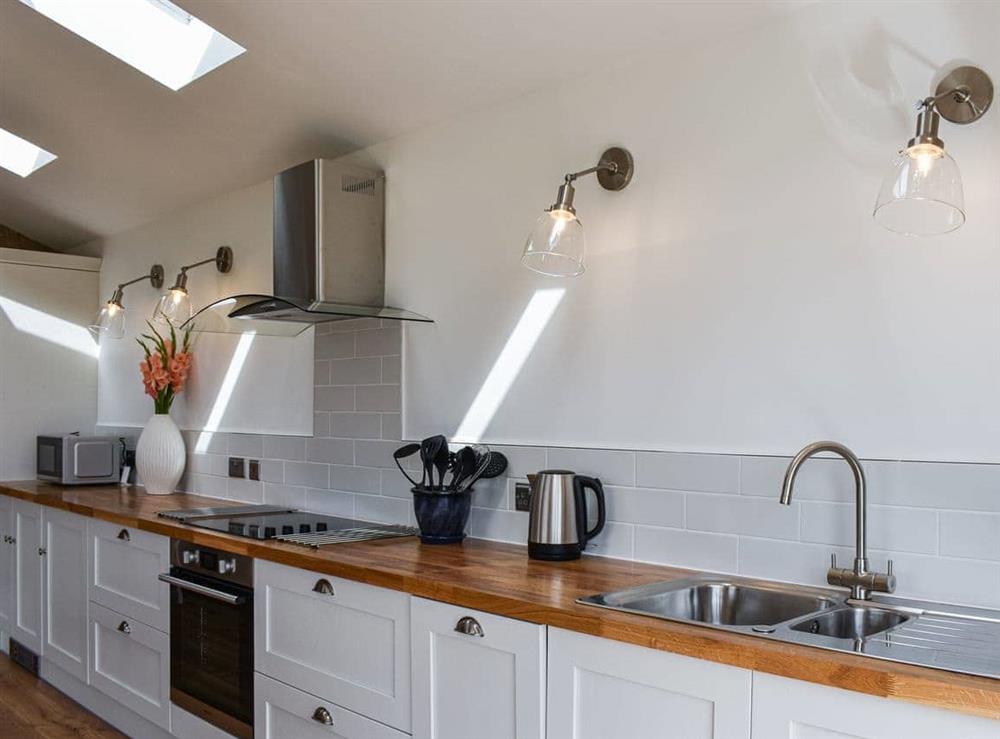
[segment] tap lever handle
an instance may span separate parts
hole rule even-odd
[[[887,563],[887,572],[890,576],[894,574],[893,569],[893,560],[888,558]]]
[[[831,568],[835,568],[837,567],[837,563],[836,554],[834,551],[832,554],[831,552]]]

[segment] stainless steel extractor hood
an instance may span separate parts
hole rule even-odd
[[[273,291],[271,295],[248,294],[231,296],[207,306],[189,320],[196,331],[296,335],[312,324],[362,317],[431,322],[429,317],[384,305],[384,174],[336,160],[316,159],[286,170],[274,177],[273,270]]]

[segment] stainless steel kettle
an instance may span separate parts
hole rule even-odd
[[[531,499],[528,542],[529,558],[558,561],[576,559],[586,547],[587,541],[597,536],[604,527],[606,511],[603,486],[599,479],[578,475],[566,470],[546,470],[529,477],[531,484]],[[592,491],[596,497],[598,520],[592,529],[587,528],[586,490]]]

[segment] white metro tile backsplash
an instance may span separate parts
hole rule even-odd
[[[509,459],[508,477],[478,484],[468,530],[472,536],[519,543],[526,542],[528,515],[514,510],[514,483],[543,468],[565,468],[602,478],[606,486],[608,525],[587,550],[593,554],[813,584],[823,585],[831,551],[847,566],[853,557],[854,482],[847,466],[835,459],[813,459],[801,469],[791,507],[780,506],[777,496],[789,458],[708,454],[499,446]],[[208,496],[302,507],[321,512],[388,522],[413,522],[409,485],[396,468],[391,455],[400,444],[400,325],[360,319],[317,327],[314,439],[260,435],[214,434],[202,454],[190,453],[186,487]],[[888,558],[894,559],[900,594],[937,600],[1000,607],[1000,465],[865,461],[869,483],[869,546],[872,565],[883,569]],[[261,458],[261,483],[227,479],[227,455]],[[189,451],[200,435],[187,431]]]

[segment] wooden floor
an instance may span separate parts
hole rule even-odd
[[[125,737],[121,733],[55,689],[12,662],[5,653],[0,652],[0,735],[5,739],[39,738],[52,739],[75,737],[107,739]]]

